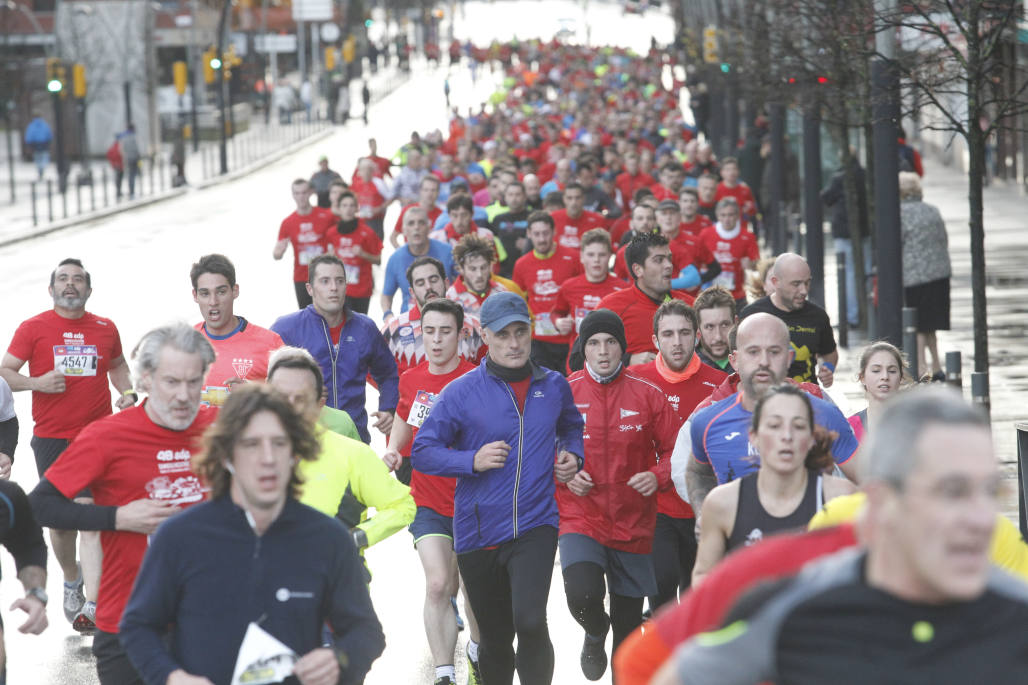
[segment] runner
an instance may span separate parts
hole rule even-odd
[[[693,304],[699,322],[697,355],[704,363],[713,368],[732,375],[735,371],[730,360],[731,348],[729,344],[729,334],[737,323],[735,301],[730,292],[722,286],[714,286],[702,291]]]
[[[612,310],[624,322],[627,336],[627,351],[631,356],[630,364],[648,363],[656,358],[656,348],[652,339],[652,322],[658,306],[669,299],[678,299],[690,304],[693,299],[685,292],[671,290],[672,265],[671,260],[671,251],[666,238],[660,234],[646,233],[633,238],[625,252],[626,262],[634,279],[634,285],[606,296],[601,301],[598,307]]]
[[[565,485],[558,485],[556,494],[560,515],[559,547],[565,591],[570,612],[586,633],[580,657],[581,669],[588,680],[600,680],[608,664],[604,643],[609,626],[613,631],[612,652],[642,621],[643,598],[656,594],[657,586],[650,554],[657,509],[657,489],[670,483],[668,470],[657,462],[669,459],[679,423],[663,392],[657,386],[625,370],[621,360],[625,344],[625,330],[619,318],[608,310],[600,309],[589,313],[582,322],[581,335],[586,367],[568,378],[575,404],[585,420],[585,466]],[[610,594],[610,614],[604,612],[606,587]]]
[[[490,295],[482,309],[483,334],[489,349],[488,357],[477,369],[451,382],[438,397],[412,448],[413,467],[425,474],[458,477],[454,506],[454,542],[460,572],[479,623],[481,673],[485,683],[510,683],[516,666],[520,682],[547,685],[552,681],[554,657],[546,621],[546,607],[557,543],[558,512],[554,496],[554,477],[566,483],[581,466],[583,422],[566,381],[559,374],[538,367],[530,361],[530,316],[524,300],[513,292]],[[512,643],[517,636],[517,655]]]
[[[220,407],[236,384],[251,381],[262,381],[266,378],[269,358],[272,352],[283,345],[282,339],[275,333],[234,314],[234,304],[239,295],[239,287],[236,281],[235,267],[226,256],[218,254],[209,254],[193,264],[190,273],[193,298],[198,305],[203,320],[194,327],[203,333],[215,350],[216,358],[207,373],[201,395],[201,404]]]
[[[679,206],[681,213],[680,236],[688,235],[697,239],[704,228],[712,226],[714,222],[699,212],[699,196],[696,188],[682,188],[679,199]]]
[[[839,357],[830,319],[824,309],[808,300],[811,277],[810,268],[801,256],[791,253],[785,253],[778,256],[770,272],[771,294],[753,302],[739,313],[742,319],[756,312],[766,312],[783,320],[789,329],[794,358],[789,370],[789,377],[799,382],[820,382],[823,387],[830,388],[834,380],[834,369]]]
[[[415,259],[422,256],[431,256],[442,262],[446,267],[448,277],[453,278],[452,248],[446,243],[428,239],[429,227],[427,216],[420,207],[412,207],[405,213],[403,230],[406,244],[398,248],[389,258],[387,262],[380,301],[384,323],[393,315],[392,309],[394,296],[399,289],[402,301],[400,312],[406,312],[410,305],[408,288],[403,287],[406,270]]]
[[[697,405],[719,386],[726,378],[725,374],[702,363],[695,351],[697,315],[688,305],[678,300],[670,300],[659,307],[653,318],[653,333],[658,355],[652,362],[629,367],[629,372],[654,384],[662,390],[676,416],[676,434]],[[681,499],[669,480],[657,493],[657,513],[652,555],[657,585],[656,592],[648,595],[651,612],[677,598],[679,590],[683,592],[690,586],[692,569],[696,555],[695,515],[691,507]],[[670,459],[664,465],[670,473]]]
[[[582,235],[588,231],[597,228],[607,229],[608,221],[603,215],[585,209],[586,195],[585,187],[578,182],[571,182],[564,188],[563,199],[565,207],[552,213],[557,244],[564,248],[579,249]]]
[[[578,274],[581,268],[580,258],[571,250],[555,243],[553,217],[539,210],[528,217],[528,235],[533,245],[533,251],[519,258],[514,266],[513,280],[527,295],[527,300],[533,319],[532,344],[532,362],[538,365],[564,374],[569,348],[566,335],[558,330],[551,314],[560,287],[564,282]]]
[[[771,534],[804,528],[826,502],[855,490],[848,480],[822,475],[825,469],[831,467],[830,436],[815,429],[813,410],[808,395],[797,386],[786,384],[770,388],[755,404],[748,435],[760,464],[756,472],[718,486],[712,490],[703,503],[703,533],[700,539],[692,581],[697,583],[728,553],[740,547],[756,544]]]
[[[342,179],[339,173],[331,169],[330,170],[327,156],[323,155],[318,158],[318,170],[313,174],[308,183],[313,193],[317,194],[317,206],[321,208],[331,208],[330,189],[333,182]]]
[[[374,287],[372,266],[381,264],[382,242],[370,227],[361,219],[357,217],[357,198],[351,191],[346,191],[338,198],[339,219],[335,226],[326,233],[326,242],[329,253],[337,255],[343,261],[347,279],[348,300],[352,309],[360,314],[367,314]]]
[[[787,369],[793,355],[789,342],[787,329],[782,321],[768,314],[758,312],[739,324],[737,336],[738,347],[733,356],[733,363],[738,370],[738,390],[724,396],[721,388],[729,389],[735,377],[731,377],[710,397],[712,404],[698,409],[681,429],[672,459],[672,476],[679,495],[697,509],[714,486],[732,481],[756,470],[759,466],[759,456],[747,437],[754,407],[768,389],[785,381]],[[837,434],[830,447],[833,459],[847,477],[857,482],[856,440],[850,427],[835,405],[819,397],[812,397],[815,424]],[[810,384],[803,387],[809,393]]]
[[[710,251],[691,234],[684,233],[681,229],[681,212],[679,203],[672,200],[664,200],[659,203],[656,212],[656,222],[659,232],[667,238],[672,251],[672,259],[677,273],[672,286],[677,289],[692,290],[698,295],[701,283],[709,283],[721,273],[721,266]]]
[[[578,332],[582,321],[589,312],[597,309],[604,296],[625,288],[624,283],[609,272],[611,245],[609,234],[602,228],[588,230],[581,238],[580,259],[583,273],[568,279],[559,288],[551,314],[553,322],[561,334],[567,336],[569,342],[573,342]]]
[[[466,314],[477,317],[484,302],[490,295],[500,292],[513,292],[524,298],[524,291],[513,281],[493,273],[493,265],[496,260],[495,248],[493,243],[478,236],[464,236],[453,249],[453,258],[460,274],[454,282],[446,291],[446,298],[460,303]]]
[[[913,384],[903,353],[893,345],[885,341],[877,341],[862,349],[858,363],[859,372],[857,379],[864,388],[868,403],[866,408],[850,416],[848,420],[859,443],[863,441],[868,432],[875,426],[885,412],[885,404],[906,386]]]
[[[417,511],[410,529],[425,575],[424,625],[435,668],[435,685],[455,685],[456,677],[453,661],[458,625],[452,614],[456,606],[455,597],[460,581],[453,547],[453,516],[455,479],[414,472],[410,480]],[[437,297],[424,304],[421,327],[427,343],[426,363],[414,367],[400,377],[400,401],[397,408],[398,421],[394,421],[389,443],[391,447],[382,458],[391,469],[398,470],[410,462],[411,446],[438,396],[451,381],[475,369],[474,365],[458,355],[460,334],[465,322],[463,309],[454,302]],[[482,681],[477,656],[480,637],[470,602],[466,601],[465,611],[471,634],[468,650],[470,682],[476,685]]]
[[[630,212],[633,206],[629,203],[635,196],[636,191],[640,188],[656,185],[656,179],[639,169],[639,155],[633,149],[624,155],[624,171],[617,176],[615,184],[623,199],[625,212]]]
[[[109,383],[120,393],[115,406],[120,410],[132,407],[136,401],[118,330],[112,321],[85,311],[86,304],[92,293],[90,275],[79,260],[70,258],[61,261],[50,277],[49,293],[54,307],[21,323],[16,331],[0,366],[0,376],[14,392],[32,391],[33,436],[31,442],[40,478],[82,430],[95,421],[112,413]],[[85,633],[94,630],[93,615],[100,585],[100,538],[94,531],[79,535],[79,564],[76,563],[76,529],[51,528],[50,537],[55,556],[64,576],[63,606],[66,619]],[[79,503],[92,503],[92,493],[81,488],[71,493]],[[27,361],[29,366],[27,376],[19,372]],[[9,478],[11,466],[1,465]]]
[[[13,461],[18,442],[19,432],[19,421],[16,413],[13,394],[6,380],[0,375],[0,480],[10,478]]]
[[[494,233],[489,229],[473,224],[472,219],[474,209],[470,197],[465,193],[461,192],[452,196],[447,203],[447,214],[450,220],[440,229],[436,229],[429,233],[429,238],[438,242],[449,244],[451,248],[455,247],[462,237],[472,234],[494,241]]]
[[[510,278],[518,258],[525,253],[528,246],[527,236],[529,223],[529,216],[534,213],[527,205],[528,196],[525,187],[522,183],[515,181],[508,185],[505,193],[506,211],[497,214],[490,223],[491,230],[498,240],[497,249],[503,252],[499,256],[500,274]]]
[[[460,177],[456,177],[451,184],[451,191],[447,203],[457,195],[466,195],[470,201],[471,199],[470,189],[467,181]],[[471,218],[475,225],[482,228],[488,228],[490,224],[488,216],[484,209],[474,205],[472,200]],[[446,225],[452,221],[448,211],[444,210],[435,220],[431,227],[433,231],[445,229]]]
[[[425,212],[429,221],[429,225],[433,226],[436,221],[443,213],[442,209],[437,205],[440,195],[440,184],[438,178],[433,175],[427,175],[422,178],[418,187],[418,194],[416,202],[403,205],[389,238],[390,244],[395,248],[399,247],[399,241],[402,236],[403,218],[408,209],[415,206],[421,207]]]
[[[383,223],[386,210],[389,204],[390,190],[381,176],[376,174],[378,169],[373,161],[367,158],[361,158],[358,162],[356,171],[352,179],[351,188],[358,201],[358,216],[366,221],[380,239],[383,239]]]
[[[291,185],[293,198],[297,209],[282,222],[273,252],[274,260],[280,260],[288,247],[292,245],[294,256],[293,279],[298,308],[302,309],[310,304],[311,300],[306,288],[308,277],[308,265],[313,258],[325,251],[325,234],[334,223],[335,218],[331,211],[313,207],[310,203],[311,189],[307,180],[297,178]]]
[[[198,449],[200,437],[215,417],[215,410],[201,407],[202,382],[215,358],[214,350],[203,334],[184,323],[154,329],[145,335],[133,353],[138,389],[149,396],[140,406],[94,421],[81,432],[42,477],[29,499],[40,523],[57,528],[102,531],[102,571],[95,611],[96,634],[92,647],[100,685],[140,685],[144,682],[127,657],[119,639],[119,623],[150,538],[162,521],[204,498],[204,487],[190,468],[192,453]],[[81,503],[72,499],[85,488],[92,490],[95,503]]]
[[[733,197],[739,206],[742,217],[746,221],[752,223],[756,217],[757,205],[751,188],[743,181],[739,180],[740,172],[738,159],[734,157],[725,157],[721,162],[720,174],[721,180],[716,187],[715,196],[715,201],[719,201],[725,197]]]
[[[697,181],[698,213],[705,217],[713,223],[719,220],[717,216],[717,204],[716,193],[718,181],[717,177],[709,174],[704,174],[699,177]]]
[[[306,349],[318,362],[326,382],[328,406],[346,411],[354,421],[363,441],[369,444],[368,414],[365,408],[366,379],[370,373],[379,390],[379,410],[374,412],[374,427],[385,434],[389,432],[396,404],[398,379],[395,363],[375,324],[369,317],[352,311],[346,303],[346,277],[343,263],[334,255],[320,255],[311,262],[309,290],[313,298],[313,304],[298,312],[278,317],[271,329],[281,336],[285,344]]]
[[[926,679],[949,683],[1002,681],[1028,669],[1028,657],[1016,647],[1028,624],[1028,594],[1023,585],[993,570],[989,562],[989,540],[994,531],[1000,480],[987,416],[964,402],[953,390],[931,388],[912,393],[892,405],[868,444],[867,483],[868,496],[866,550],[850,550],[809,565],[794,578],[767,587],[736,607],[727,621],[734,629],[716,634],[720,639],[694,640],[683,647],[652,682],[661,683],[839,682],[839,674],[846,674],[846,682],[870,682],[883,672],[900,683]],[[990,619],[971,635],[966,631],[967,623],[985,615]],[[781,639],[784,625],[789,625],[789,639]],[[854,638],[859,635],[860,648],[854,651]]]
[[[706,247],[721,264],[722,270],[712,284],[723,286],[729,290],[736,301],[737,309],[741,309],[746,306],[745,286],[746,272],[754,268],[756,261],[760,258],[756,238],[739,218],[739,208],[734,198],[727,197],[717,203],[717,223],[704,229],[700,235],[700,243]]]
[[[298,503],[296,466],[317,458],[318,443],[310,428],[279,394],[261,385],[250,385],[232,394],[208,435],[205,450],[196,457],[196,469],[211,486],[211,499],[162,526],[149,546],[123,620],[121,637],[127,654],[147,683],[224,683],[266,679],[269,670],[282,679],[291,674],[303,683],[360,682],[384,647],[384,635],[373,608],[354,545],[338,523]],[[325,645],[325,625],[332,641]]]

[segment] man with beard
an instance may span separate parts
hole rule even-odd
[[[467,314],[477,316],[486,298],[493,293],[502,292],[513,292],[523,297],[525,293],[513,281],[493,273],[492,265],[497,260],[493,242],[476,235],[469,235],[461,239],[453,249],[453,258],[460,274],[446,292],[446,297],[459,303]]]
[[[91,294],[91,278],[79,259],[63,259],[51,275],[49,291],[55,307],[21,323],[0,366],[0,375],[14,392],[32,390],[33,435],[31,443],[35,456],[38,474],[42,476],[81,431],[89,424],[112,413],[108,378],[120,395],[116,403],[119,410],[131,407],[136,400],[117,328],[112,321],[86,311],[85,306]],[[96,532],[83,533],[80,544],[81,570],[76,562],[76,531],[59,529],[49,531],[53,548],[64,575],[64,610],[67,620],[82,632],[92,631],[100,570],[100,540]],[[91,494],[86,490],[70,493],[84,503],[91,502]],[[11,457],[0,458],[0,468],[10,476]],[[27,360],[29,375],[19,373]]]
[[[671,462],[672,478],[680,496],[698,511],[710,490],[717,485],[735,480],[759,468],[759,455],[748,440],[748,429],[757,400],[770,388],[785,381],[786,373],[793,356],[787,326],[779,319],[767,313],[756,313],[740,323],[737,332],[737,349],[730,355],[739,377],[737,391],[695,412],[680,430]],[[815,424],[837,434],[832,443],[831,452],[836,463],[847,477],[856,482],[857,476],[855,453],[858,445],[852,429],[836,405],[811,394]]]
[[[81,431],[41,479],[29,498],[40,524],[62,529],[102,531],[102,572],[95,620],[97,631],[92,647],[100,685],[134,685],[143,682],[123,650],[118,636],[119,624],[151,535],[162,521],[204,498],[204,487],[191,469],[192,453],[198,450],[200,436],[214,419],[217,410],[201,407],[201,392],[206,372],[215,359],[215,351],[202,333],[184,323],[158,328],[146,334],[134,351],[138,388],[149,395],[142,405],[96,421]],[[86,487],[92,491],[95,504],[78,503],[72,499]]]
[[[729,374],[736,373],[729,358],[731,350],[729,343],[729,335],[736,322],[736,312],[735,301],[730,292],[722,286],[714,286],[703,291],[696,299],[693,306],[698,318],[698,346],[696,352],[701,361],[711,367]]]

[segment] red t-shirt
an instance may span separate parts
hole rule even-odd
[[[728,240],[721,238],[714,226],[707,227],[700,235],[700,243],[707,247],[721,265],[723,271],[712,281],[712,285],[722,285],[731,291],[733,298],[739,300],[745,296],[744,272],[741,259],[748,258],[755,263],[759,258],[759,250],[755,236],[744,225],[736,237]]]
[[[406,422],[411,426],[413,433],[411,441],[401,453],[409,458],[414,438],[429,413],[434,402],[448,383],[477,367],[473,364],[462,358],[457,367],[448,374],[436,375],[429,372],[429,365],[427,361],[409,369],[399,377],[399,400],[396,410],[397,418]],[[444,516],[452,517],[454,513],[454,497],[456,478],[425,474],[415,469],[411,478],[411,493],[417,507],[427,507]]]
[[[580,248],[581,237],[586,231],[596,228],[607,228],[607,220],[600,214],[585,210],[577,217],[573,218],[568,215],[564,208],[551,213],[555,226],[555,241],[562,247],[576,250]]]
[[[644,172],[640,171],[634,176],[629,175],[627,171],[624,171],[615,178],[615,186],[621,193],[623,205],[627,212],[630,208],[630,204],[636,190],[643,187],[649,187],[656,184],[656,180],[650,175]]]
[[[573,250],[557,246],[550,257],[540,258],[534,250],[520,257],[515,264],[513,271],[513,280],[526,294],[527,303],[533,317],[533,339],[555,343],[567,343],[566,337],[560,335],[553,323],[550,312],[555,303],[560,286],[569,279],[577,275],[581,269],[579,254]]]
[[[355,248],[359,248],[371,255],[381,255],[383,243],[369,226],[362,220],[358,220],[357,228],[349,234],[340,234],[335,226],[326,233],[326,243],[332,246],[334,253],[343,261],[347,283],[347,296],[359,298],[372,296],[374,286],[371,262],[355,255]]]
[[[659,305],[634,285],[605,296],[599,304],[599,308],[609,309],[619,316],[624,324],[626,334],[627,352],[631,354],[656,350],[652,342],[653,318]],[[681,291],[673,290],[665,299],[679,299],[692,306],[694,298]]]
[[[208,371],[202,392],[202,404],[210,406],[221,406],[226,401],[230,391],[228,381],[237,378],[246,381],[262,381],[266,379],[271,354],[285,344],[277,333],[253,324],[240,317],[242,328],[226,337],[212,337],[207,331],[203,322],[196,324],[195,328],[203,333],[215,350],[216,358]]]
[[[558,318],[573,314],[575,321],[575,330],[569,337],[569,342],[573,342],[579,330],[582,321],[589,312],[597,309],[602,298],[609,294],[625,288],[626,284],[616,277],[608,273],[603,281],[596,283],[590,282],[583,273],[564,282],[559,289],[551,313],[551,317]]]
[[[690,264],[695,264],[698,269],[706,266],[712,259],[699,264],[694,248],[683,242],[674,240],[669,242],[673,272],[672,278],[676,278],[681,270]],[[628,269],[625,255],[627,250],[628,243],[617,250],[613,270],[616,277],[629,284],[634,280]]]
[[[693,220],[687,222],[683,220],[680,224],[680,237],[683,233],[698,236],[706,227],[714,225],[713,222],[707,217],[701,214],[696,214]]]
[[[365,218],[382,217],[385,212],[385,205],[386,201],[374,179],[366,181],[359,177],[354,178],[351,186],[351,190],[356,197],[361,218]]]
[[[715,204],[725,197],[733,197],[738,203],[742,215],[752,217],[756,212],[756,206],[755,199],[749,186],[744,182],[740,181],[733,187],[728,187],[722,180],[716,188],[715,197]]]
[[[630,221],[630,213],[626,213],[614,221],[611,225],[609,229],[611,236],[612,245],[616,248],[620,244],[623,237],[631,228]]]
[[[399,215],[393,229],[393,233],[402,234],[403,219],[407,211],[412,207],[419,206],[416,202],[403,207]],[[434,205],[427,213],[426,211],[430,227],[434,226],[437,219],[442,213],[442,209]]]
[[[56,489],[70,499],[87,486],[92,492],[95,503],[101,506],[121,506],[142,498],[171,503],[184,508],[205,499],[206,489],[191,469],[191,458],[198,449],[201,435],[216,417],[218,410],[202,407],[191,425],[185,431],[175,431],[153,423],[146,412],[144,403],[95,422],[82,431],[44,475]],[[103,631],[117,634],[120,620],[148,545],[148,536],[133,532],[106,530],[101,532],[103,557],[101,581],[97,603],[96,626]]]
[[[108,380],[109,364],[123,355],[119,332],[112,321],[87,312],[79,319],[66,319],[51,309],[23,322],[16,331],[7,352],[15,358],[28,362],[30,377],[41,376],[57,368],[63,369],[66,385],[63,393],[32,392],[33,435],[38,437],[72,439],[88,424],[113,412]]]
[[[678,194],[659,183],[652,185],[651,189],[655,197],[660,201],[669,199],[677,201],[679,200]]]
[[[728,375],[705,364],[694,354],[690,364],[686,366],[685,373],[692,373],[686,378],[678,382],[669,381],[659,372],[655,361],[644,364],[631,366],[628,370],[653,383],[663,391],[676,415],[679,428],[683,425],[698,404],[705,399],[727,378]],[[658,512],[674,518],[694,518],[694,512],[690,505],[679,497],[674,487],[670,487],[657,493]]]
[[[308,278],[308,264],[314,257],[325,252],[325,236],[328,230],[334,226],[337,219],[330,209],[314,207],[310,213],[302,216],[294,212],[281,223],[278,240],[289,239],[294,252],[294,282],[306,282]]]

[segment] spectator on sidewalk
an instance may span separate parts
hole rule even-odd
[[[865,172],[855,155],[851,155],[851,171],[857,191],[857,200],[858,216],[855,222],[850,222],[845,195],[845,187],[844,182],[847,171],[843,168],[836,172],[828,186],[821,193],[822,202],[831,210],[830,218],[832,235],[836,253],[843,253],[845,262],[847,299],[846,314],[850,326],[859,326],[858,297],[863,296],[865,289],[863,285],[857,287],[851,236],[855,233],[862,237],[864,272],[865,278],[871,271],[871,247],[868,228],[867,197]]]
[[[34,113],[32,119],[26,128],[24,138],[26,146],[32,150],[34,162],[37,168],[38,178],[42,180],[44,172],[50,161],[50,154],[49,149],[52,138],[52,131],[47,122],[39,115]]]
[[[128,173],[128,190],[129,200],[134,199],[135,195],[135,187],[136,181],[140,173],[140,164],[141,154],[139,142],[136,136],[135,127],[133,123],[129,123],[124,131],[118,138],[119,145],[121,152],[124,166]]]
[[[114,139],[106,152],[106,157],[113,170],[115,177],[116,200],[120,202],[122,195],[122,182],[124,174],[124,162],[117,133]]]

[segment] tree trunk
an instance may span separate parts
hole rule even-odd
[[[984,247],[983,186],[985,140],[981,127],[982,103],[982,81],[977,77],[982,73],[981,45],[977,30],[968,31],[967,58],[967,96],[968,100],[967,141],[969,157],[968,186],[970,247],[971,251],[974,355],[974,370],[980,373],[989,373],[986,288],[986,269]],[[980,18],[978,3],[971,3],[969,22],[970,27],[979,27]]]

